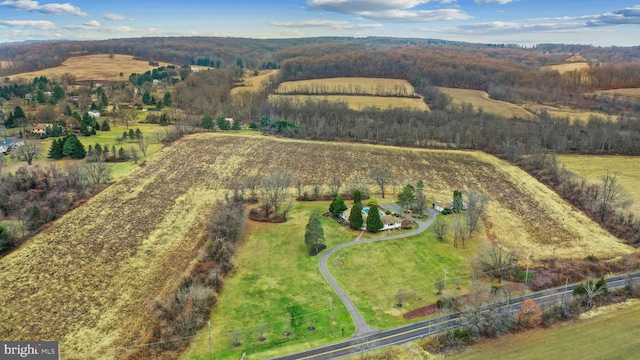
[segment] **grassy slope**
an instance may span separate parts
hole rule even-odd
[[[596,156],[574,155],[562,155],[558,157],[560,162],[565,165],[567,169],[585,178],[591,182],[599,183],[608,171],[613,174],[617,174],[617,179],[624,190],[633,202],[630,208],[636,215],[640,215],[640,193],[638,189],[640,185],[640,158],[636,157],[614,156]]]
[[[439,87],[440,90],[452,97],[452,103],[457,106],[459,106],[463,103],[471,103],[477,111],[481,107],[487,112],[503,116],[508,118],[515,117],[523,119],[534,119],[535,116],[520,106],[507,102],[490,99],[487,93],[483,91],[453,88]]]
[[[78,81],[91,80],[122,81],[127,80],[130,74],[135,73],[143,73],[157,67],[149,65],[148,61],[137,60],[133,60],[133,56],[128,55],[114,54],[113,59],[109,59],[109,54],[95,54],[93,55],[88,55],[72,57],[63,62],[60,66],[37,71],[13,75],[9,77],[11,81],[20,80],[25,80],[30,81],[35,77],[44,76],[51,78],[57,78],[66,73],[70,73],[75,75]],[[168,63],[159,63],[158,67],[169,65]],[[124,76],[119,76],[121,71]]]
[[[308,186],[334,172],[340,174],[345,185],[365,181],[372,163],[385,164],[401,183],[424,179],[428,198],[447,198],[453,189],[475,188],[489,195],[491,200],[485,225],[491,238],[504,245],[534,250],[534,258],[549,255],[555,250],[558,257],[608,254],[611,237],[583,215],[575,211],[556,195],[522,171],[486,154],[460,151],[437,151],[354,144],[313,142],[244,135],[207,133],[189,137],[161,150],[142,167],[138,168],[37,235],[16,251],[0,260],[0,283],[13,285],[0,291],[0,338],[7,339],[59,338],[67,358],[87,358],[86,354],[72,355],[86,350],[86,344],[91,343],[95,352],[140,342],[150,325],[148,301],[172,289],[180,276],[190,265],[195,257],[195,248],[204,226],[203,222],[226,190],[239,180],[251,175],[262,175],[281,169],[290,170]],[[628,252],[634,249],[615,243],[614,252]],[[329,302],[327,298],[317,300],[322,304]],[[281,252],[289,257],[288,249]]]
[[[388,93],[396,94],[402,91],[407,94],[414,94],[415,90],[406,80],[379,78],[370,78],[354,77],[352,78],[336,78],[318,79],[287,82],[281,83],[276,92],[285,94],[296,89],[301,87],[310,89],[315,86],[323,87],[330,91],[358,91],[361,95],[309,95],[271,95],[270,99],[279,99],[283,98],[294,99],[294,101],[325,100],[332,102],[345,102],[349,108],[356,110],[361,110],[367,107],[375,107],[383,109],[397,107],[425,111],[429,111],[428,105],[420,98],[385,97],[381,96],[366,96],[369,95],[384,95]]]
[[[568,72],[580,70],[585,70],[589,68],[590,67],[588,63],[584,62],[575,62],[571,63],[568,63],[555,65],[551,65],[542,67],[543,70],[555,70],[559,72],[561,74]]]
[[[636,305],[630,308],[583,320],[560,324],[548,329],[541,329],[502,337],[474,347],[461,353],[452,354],[446,358],[466,360],[477,359],[525,359],[530,360],[541,359],[636,359],[640,350],[640,344],[637,340],[637,325],[640,320],[640,306]],[[607,334],[602,334],[605,328]]]
[[[214,359],[237,359],[244,351],[256,358],[264,358],[314,347],[352,335],[355,328],[347,311],[320,274],[317,266],[318,256],[310,257],[303,242],[305,226],[312,210],[326,212],[329,202],[298,203],[290,214],[290,219],[284,224],[266,224],[249,221],[244,242],[240,247],[236,261],[238,265],[227,278],[218,302],[211,314],[214,343]],[[322,222],[328,247],[351,240],[357,235],[328,218],[322,217]],[[296,303],[302,306],[304,313],[310,313],[303,322],[303,327],[287,338],[282,335],[289,320],[286,307]],[[208,338],[202,335],[183,357],[187,359],[209,359]],[[240,329],[243,334],[243,346],[235,348],[231,345],[231,332]],[[334,338],[330,337],[329,298],[333,299],[335,317],[334,324]],[[256,325],[262,323],[267,324],[266,342],[259,342]],[[306,331],[308,319],[315,320],[316,331]],[[345,328],[345,336],[341,335],[341,328]]]
[[[368,243],[344,249],[333,255],[328,261],[330,271],[352,299],[370,325],[382,328],[398,326],[410,322],[403,319],[403,314],[414,309],[433,303],[437,300],[435,282],[444,277],[444,270],[448,271],[448,289],[453,292],[457,282],[464,289],[468,279],[463,277],[469,273],[467,264],[471,255],[483,240],[475,238],[469,242],[467,249],[453,247],[449,236],[441,242],[430,230],[419,235],[408,238],[377,243]],[[397,307],[396,295],[402,288],[407,294],[401,309]],[[453,216],[443,217],[449,222],[453,221]]]

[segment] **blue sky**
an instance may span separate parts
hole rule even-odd
[[[83,40],[149,36],[225,36],[265,38],[320,36],[384,36],[429,38],[490,43],[513,43],[528,46],[545,42],[581,44],[629,46],[640,45],[640,0],[447,0],[249,0],[211,1],[183,0],[179,1],[145,0],[71,0],[67,2],[24,0],[0,0],[0,42],[59,39]]]

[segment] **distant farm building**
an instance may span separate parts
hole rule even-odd
[[[433,208],[437,211],[441,213],[447,208],[452,209],[454,204],[453,199],[449,200],[447,204],[449,206],[444,206],[441,201],[435,201],[433,204]],[[468,205],[465,201],[464,203],[463,201],[462,210],[466,210],[468,209]]]
[[[31,133],[34,134],[41,136],[45,135],[47,130],[51,125],[49,124],[42,123],[38,123],[31,127]]]
[[[88,112],[88,115],[96,119],[99,118],[100,118],[101,114],[100,112],[96,110],[93,110]]]
[[[13,149],[24,145],[25,144],[23,140],[15,139],[5,139],[7,140],[0,141],[0,154],[7,154]]]

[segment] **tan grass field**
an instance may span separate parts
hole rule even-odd
[[[590,65],[586,62],[571,62],[573,63],[568,63],[555,65],[545,66],[541,68],[544,70],[553,70],[557,71],[561,74],[568,72],[575,71],[584,70],[589,69]]]
[[[27,80],[29,81],[38,76],[45,76],[49,78],[60,78],[61,75],[68,73],[75,75],[77,81],[124,81],[128,80],[129,75],[133,73],[143,73],[158,67],[149,65],[148,61],[134,60],[132,56],[128,55],[114,54],[111,60],[108,54],[95,54],[93,55],[74,56],[66,60],[59,66],[37,71],[13,75],[9,77],[12,81],[19,80]],[[171,64],[161,62],[158,66],[165,66]],[[121,77],[119,72],[123,72],[123,76]]]
[[[423,179],[428,198],[449,198],[453,189],[477,189],[491,197],[485,224],[487,235],[501,245],[531,252],[533,260],[554,255],[560,258],[608,254],[612,238],[614,253],[627,253],[635,250],[621,243],[525,172],[489,155],[473,152],[407,149],[359,144],[329,143],[282,139],[253,135],[205,133],[188,137],[161,150],[140,167],[39,233],[17,250],[0,260],[0,283],[5,284],[0,295],[0,337],[4,340],[59,339],[64,359],[115,358],[125,351],[121,348],[143,341],[152,324],[147,305],[150,300],[173,290],[179,278],[193,264],[206,219],[228,188],[249,175],[263,175],[278,170],[288,170],[309,185],[337,171],[345,184],[367,181],[371,163],[385,164],[398,180],[391,191],[396,192],[406,183]]]
[[[0,60],[0,69],[3,69],[8,67],[12,65],[12,62],[10,61],[4,60]]]
[[[233,95],[247,91],[258,91],[262,87],[263,83],[273,77],[277,76],[278,70],[263,70],[256,76],[245,74],[245,76],[242,80],[242,86],[235,87],[231,90],[231,94]]]
[[[300,95],[270,95],[269,98],[273,100],[284,99],[290,99],[295,102],[318,101],[325,101],[341,103],[345,103],[350,109],[358,111],[368,107],[373,107],[381,109],[394,108],[402,108],[423,111],[430,111],[428,105],[421,99],[391,97],[369,96],[354,96],[332,95],[320,95],[316,96]]]
[[[620,97],[629,101],[636,101],[640,100],[640,88],[623,88],[619,89],[609,90],[604,90],[596,92],[596,95],[601,96],[613,97],[615,95],[621,96]]]
[[[464,103],[472,104],[477,111],[481,106],[484,111],[510,118],[515,117],[517,118],[530,120],[536,118],[533,114],[526,110],[521,106],[507,102],[490,99],[488,94],[484,91],[474,90],[439,87],[440,90],[452,97],[452,103],[456,106],[460,106]]]
[[[378,78],[348,77],[340,77],[338,78],[316,79],[299,81],[283,82],[276,91],[277,94],[290,94],[291,92],[308,90],[315,94],[317,93],[322,94],[327,92],[348,95],[364,95],[385,96],[389,94],[408,96],[415,95],[415,91],[412,85],[405,80],[398,79]]]
[[[603,119],[610,119],[613,121],[618,121],[619,117],[616,115],[611,115],[595,111],[588,111],[561,106],[535,105],[524,105],[523,107],[533,113],[538,114],[544,110],[551,116],[557,118],[569,118],[571,124],[575,121],[587,122],[592,115]]]
[[[612,156],[561,155],[557,158],[570,171],[594,183],[599,183],[608,171],[613,174],[616,174],[617,179],[629,198],[634,202],[629,209],[638,216],[640,216],[640,157]]]

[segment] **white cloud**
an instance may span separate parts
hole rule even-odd
[[[514,22],[501,22],[497,21],[495,22],[490,22],[459,26],[458,28],[464,30],[475,32],[490,33],[509,33],[520,32],[555,31],[575,29],[584,27],[584,23],[552,23],[526,24]]]
[[[587,22],[587,26],[607,26],[627,24],[640,24],[640,5],[636,5],[636,6],[619,10],[612,13],[606,13],[601,15],[593,16],[591,21]]]
[[[307,0],[307,4],[311,9],[358,15],[364,18],[378,21],[401,22],[424,22],[454,20],[462,20],[472,18],[459,9],[448,9],[424,10],[414,9],[418,6],[431,2],[431,0],[374,0],[370,1],[362,0]],[[451,4],[457,0],[433,0],[445,4]]]
[[[378,28],[384,26],[381,24],[353,24],[347,21],[323,20],[308,20],[304,21],[299,21],[283,22],[275,21],[268,23],[273,26],[284,27],[296,28],[315,27],[324,27],[333,29],[338,30],[354,30],[371,29]]]
[[[475,3],[478,4],[488,4],[493,3],[503,5],[511,2],[514,0],[475,0]]]
[[[362,12],[373,12],[398,9],[409,9],[430,2],[430,0],[307,0],[307,6],[313,9],[330,11],[335,12],[351,14],[358,14]]]
[[[103,13],[103,18],[108,20],[115,21],[119,21],[126,20],[128,19],[124,16],[119,14],[113,13],[105,13],[104,15]]]
[[[84,23],[83,25],[93,27],[100,27],[101,25],[98,21],[94,20],[90,20],[90,21]]]
[[[34,28],[42,30],[52,30],[57,28],[53,23],[49,21],[39,20],[0,20],[0,25],[11,27],[23,27]]]
[[[395,22],[425,22],[440,21],[461,20],[470,19],[471,16],[457,9],[442,9],[438,10],[392,10],[377,12],[366,12],[360,13],[361,16],[368,19]]]
[[[52,3],[40,5],[38,1],[30,0],[5,0],[0,3],[2,5],[10,7],[15,9],[27,11],[32,11],[57,15],[66,14],[79,16],[83,17],[88,15],[84,12],[80,8],[68,3]]]

